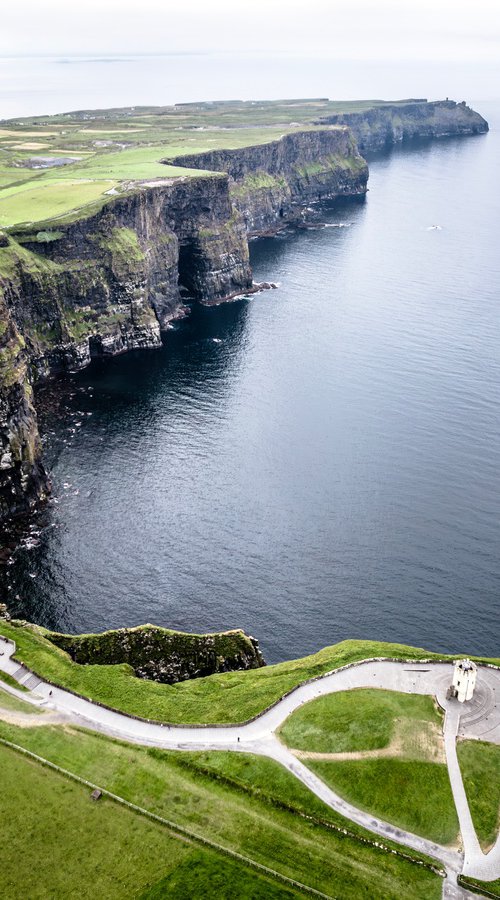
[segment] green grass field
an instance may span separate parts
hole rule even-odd
[[[89,798],[90,791],[27,759],[0,745],[0,767],[2,774],[2,815],[0,819],[1,851],[0,880],[0,895],[8,900],[20,897],[39,898],[56,897],[95,898],[97,884],[99,897],[112,898],[134,897],[138,890],[145,890],[189,857],[190,847],[160,827],[104,799],[94,804]]]
[[[368,751],[388,747],[397,726],[399,731],[417,729],[421,723],[429,723],[440,732],[443,718],[433,698],[375,689],[358,689],[329,695],[314,700],[297,709],[286,721],[280,730],[280,737],[288,746],[299,750],[326,753]],[[409,728],[401,729],[399,725],[400,720],[409,723]]]
[[[279,900],[290,900],[307,895],[260,874],[248,866],[225,858],[222,854],[208,849],[200,850],[197,845],[176,836],[164,826],[157,824],[105,798],[96,803],[90,799],[90,790],[0,745],[0,767],[5,780],[2,784],[0,895],[8,900],[22,896],[44,900],[48,897],[119,898],[139,897],[145,900],[168,897],[177,900],[230,897],[233,889],[240,897]]]
[[[0,227],[50,220],[76,210],[84,210],[89,203],[105,196],[107,191],[133,183],[204,174],[199,171],[161,163],[162,159],[218,148],[236,148],[278,139],[284,129],[266,128],[206,131],[178,130],[161,123],[143,123],[135,128],[125,125],[117,128],[104,125],[100,128],[76,127],[62,129],[58,132],[42,132],[40,141],[34,140],[38,132],[12,128],[0,130],[0,223]],[[70,136],[76,160],[64,166],[44,169],[22,167],[33,157],[60,157],[72,152],[66,148]],[[24,136],[28,138],[24,146],[19,138]],[[97,146],[104,141],[108,146]]]
[[[41,184],[37,181],[33,183],[29,182],[16,189],[11,187],[0,193],[0,226],[4,227],[23,222],[38,221],[49,218],[56,218],[70,211],[76,207],[82,208],[104,195],[106,191],[115,187],[116,181],[77,181],[49,184]]]
[[[276,881],[259,876],[227,859],[201,851],[194,851],[168,875],[142,894],[138,900],[164,900],[169,897],[178,900],[205,900],[208,896],[219,900],[232,900],[236,897],[240,900],[292,900],[297,897],[310,896],[282,886]]]
[[[18,648],[16,656],[40,676],[89,698],[125,712],[153,720],[174,723],[241,723],[256,715],[289,691],[306,680],[319,676],[348,663],[356,662],[367,658],[384,656],[401,659],[446,659],[447,657],[402,645],[368,641],[345,641],[307,657],[255,670],[239,671],[184,681],[171,686],[136,678],[127,665],[104,666],[94,665],[81,666],[73,662],[70,657],[43,636],[43,630],[35,626],[21,627],[1,621],[0,633],[15,640]]]
[[[180,753],[133,747],[76,729],[56,727],[28,729],[0,723],[0,735],[133,802],[229,849],[234,850],[287,876],[342,900],[387,900],[439,898],[442,880],[425,867],[332,829],[332,824],[350,825],[330,811],[273,761],[234,757],[229,754]],[[169,866],[165,864],[162,872],[148,870],[148,883],[161,881],[170,877]],[[59,813],[50,808],[50,816],[60,821]],[[50,834],[55,825],[49,822],[45,832]],[[170,882],[176,883],[175,871]],[[165,853],[159,855],[166,864]]]
[[[98,154],[93,154],[79,163],[47,171],[40,177],[39,182],[45,184],[58,183],[62,184],[74,181],[76,177],[82,179],[120,181],[145,181],[173,177],[181,177],[191,173],[199,177],[200,170],[183,168],[164,164],[159,161],[171,151],[169,145],[160,145],[152,147],[142,147]]]
[[[457,752],[468,801],[476,832],[482,847],[485,852],[493,845],[499,832],[500,824],[500,746],[479,741],[468,740],[457,742]]]

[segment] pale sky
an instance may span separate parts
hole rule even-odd
[[[431,60],[494,63],[500,59],[500,5],[498,0],[376,0],[219,0],[97,0],[22,0],[12,3],[3,1],[0,24],[0,55],[37,54],[95,54],[205,52],[280,53],[336,59],[409,60]]]

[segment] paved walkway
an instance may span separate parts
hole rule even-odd
[[[52,687],[27,671],[14,660],[15,644],[1,640],[0,645],[0,668],[30,689],[32,694],[21,693],[0,682],[0,687],[24,700],[67,716],[69,721],[130,742],[179,750],[222,750],[254,753],[275,759],[329,806],[348,819],[386,839],[390,839],[436,858],[445,866],[450,876],[446,885],[445,897],[467,896],[456,884],[456,874],[463,870],[464,874],[486,880],[500,878],[500,837],[488,855],[482,853],[472,822],[456,754],[456,737],[458,729],[465,736],[476,737],[481,722],[480,709],[488,713],[488,739],[500,744],[500,708],[490,700],[500,695],[500,671],[483,667],[479,668],[478,683],[483,683],[487,700],[472,717],[470,735],[461,713],[465,710],[456,700],[446,701],[446,689],[451,682],[452,663],[429,664],[380,661],[365,662],[336,671],[317,680],[303,684],[254,721],[240,726],[171,726],[145,722],[99,706],[60,688]],[[444,733],[447,761],[463,842],[463,854],[400,829],[351,805],[337,795],[276,738],[275,732],[288,716],[303,703],[323,695],[362,687],[374,687],[409,693],[435,695],[446,712]]]

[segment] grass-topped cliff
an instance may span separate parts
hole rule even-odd
[[[131,666],[124,662],[109,663],[109,656],[103,657],[103,664],[90,662],[90,653],[85,654],[86,665],[77,662],[50,638],[61,644],[61,638],[39,626],[13,621],[0,620],[0,634],[16,642],[16,658],[42,678],[108,706],[138,717],[175,724],[225,724],[242,723],[257,715],[303,682],[325,674],[342,666],[371,658],[386,658],[406,660],[450,660],[454,657],[397,644],[360,640],[347,640],[303,658],[260,668],[223,673],[170,684],[162,684],[136,677]],[[81,638],[65,638],[74,647],[90,637],[90,644],[97,648],[100,636],[85,636]],[[499,664],[496,660],[480,660]]]
[[[389,102],[379,101],[337,102],[323,99],[260,102],[221,102],[177,105],[169,107],[139,107],[109,110],[92,110],[0,122],[0,228],[56,218],[75,210],[98,204],[138,183],[185,176],[185,158],[217,151],[232,151],[248,147],[265,145],[297,132],[348,126],[354,130],[358,143],[366,149],[417,136],[440,137],[449,134],[475,133],[487,130],[486,121],[467,106],[449,101],[430,103],[424,100]],[[370,145],[370,135],[376,136]],[[170,165],[162,162],[167,157]]]

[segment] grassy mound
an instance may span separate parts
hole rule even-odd
[[[335,753],[377,750],[388,746],[396,730],[405,734],[417,731],[424,722],[441,730],[443,715],[431,697],[407,694],[377,689],[357,689],[328,695],[314,700],[297,709],[286,721],[280,729],[280,737],[289,746],[296,749],[324,753]]]
[[[73,635],[45,632],[50,641],[69,654],[77,664],[112,665],[127,663],[137,676],[159,682],[172,684],[188,678],[200,677],[221,672],[259,667],[265,664],[256,642],[242,631],[238,630],[201,635],[176,631],[152,625],[144,625],[139,627],[116,629],[97,634]]]
[[[349,802],[402,828],[444,845],[456,843],[459,826],[446,765],[413,760],[380,758],[351,762],[339,762],[308,760],[307,765],[315,771],[332,789]]]
[[[356,689],[316,699],[295,711],[281,727],[280,736],[289,746],[300,752],[304,762],[340,795],[356,806],[408,830],[443,844],[456,842],[459,827],[445,761],[442,737],[442,714],[431,697],[413,695],[377,689]],[[332,758],[317,758],[321,754]]]

